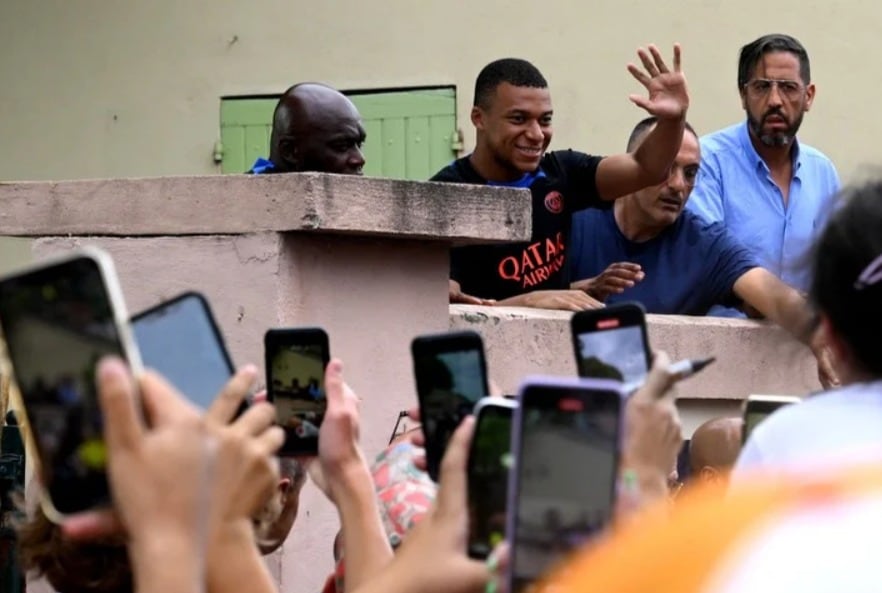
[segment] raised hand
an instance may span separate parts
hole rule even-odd
[[[689,99],[686,80],[681,68],[681,48],[679,44],[674,44],[674,54],[673,71],[670,71],[656,46],[650,45],[648,49],[638,48],[637,52],[645,70],[641,69],[632,63],[628,63],[627,70],[648,90],[648,97],[636,94],[629,95],[629,99],[638,106],[660,119],[675,119],[684,118],[689,105]]]

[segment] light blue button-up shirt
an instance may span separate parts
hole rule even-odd
[[[752,145],[746,121],[700,138],[701,162],[698,180],[687,203],[688,208],[712,222],[721,220],[741,243],[751,250],[759,264],[799,291],[807,291],[810,281],[810,271],[807,260],[810,247],[821,230],[833,208],[834,198],[840,187],[840,180],[832,161],[819,151],[805,144],[794,143],[794,165],[788,200],[785,207],[782,193],[773,180],[769,168]]]

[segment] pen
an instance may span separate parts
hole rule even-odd
[[[674,377],[674,383],[696,374],[716,360],[714,356],[705,358],[691,359],[684,359],[670,365],[667,370],[670,375]],[[630,395],[644,385],[645,379],[625,384],[625,394]]]

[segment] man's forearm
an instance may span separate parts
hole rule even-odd
[[[811,346],[811,342],[814,317],[806,299],[796,290],[782,283],[776,291],[774,302],[775,305],[770,312],[764,313],[768,318],[779,325],[804,344]]]
[[[682,144],[685,127],[685,112],[680,118],[659,120],[657,124],[633,153],[633,158],[638,164],[642,172],[642,176],[646,186],[657,184],[666,178]]]
[[[393,554],[379,514],[373,480],[366,465],[346,469],[338,476],[334,477],[331,487],[340,518],[343,539],[347,590],[353,590],[372,578],[392,560]]]

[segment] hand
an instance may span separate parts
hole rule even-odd
[[[543,290],[529,293],[513,298],[522,300],[519,304],[529,307],[573,311],[578,311],[603,308],[604,304],[580,290]]]
[[[817,361],[818,377],[821,384],[825,389],[831,389],[840,387],[841,383],[834,365],[834,358],[831,350],[823,343],[816,339],[812,343],[811,349]]]
[[[313,480],[331,501],[335,501],[338,488],[346,488],[343,480],[352,469],[367,470],[368,465],[358,443],[360,430],[359,421],[359,399],[344,381],[341,360],[331,359],[325,371],[325,388],[327,400],[327,409],[320,429],[319,440],[318,463],[308,463],[308,472]]]
[[[400,547],[390,568],[391,574],[402,578],[395,580],[401,590],[418,590],[424,593],[461,593],[482,591],[491,576],[484,563],[469,559],[465,553],[468,535],[468,513],[462,512],[467,506],[467,481],[466,470],[470,444],[474,429],[474,417],[467,417],[451,438],[441,465],[438,493],[432,510],[411,532]]]
[[[260,432],[259,427],[268,425],[274,415],[263,406],[257,413],[244,415],[232,426],[226,426],[244,397],[256,374],[254,367],[247,367],[235,375],[224,388],[203,419],[198,410],[183,398],[158,375],[147,373],[140,382],[141,400],[149,423],[154,430],[142,433],[142,438],[155,437],[153,433],[167,426],[172,430],[184,430],[194,437],[211,435],[214,452],[222,451],[221,463],[214,462],[214,479],[229,480],[230,465],[249,476],[244,480],[246,488],[242,489],[227,482],[212,491],[210,495],[227,496],[238,511],[232,515],[246,514],[256,499],[261,499],[260,485],[266,482],[267,476],[260,477],[253,472],[254,466],[241,461],[237,451],[230,451],[231,443],[209,428],[219,425],[236,432],[236,439],[240,440],[249,433]],[[131,528],[125,521],[124,514],[116,505],[112,510],[89,511],[68,517],[62,527],[66,536],[80,540],[88,540],[126,533]],[[269,472],[272,480],[274,466],[268,456],[281,445],[284,434],[278,429],[267,429],[257,436],[245,439],[251,447],[252,460]],[[108,453],[111,460],[108,469],[115,500],[125,493],[113,485],[120,480],[120,488],[137,488],[145,476],[136,475],[133,479],[127,472],[127,466],[117,470],[112,460],[113,443],[108,439]],[[113,389],[131,389],[127,373],[122,379],[114,379],[116,371],[112,365],[109,378],[102,375],[102,365],[99,369],[99,396],[106,391],[113,402],[117,402],[123,396],[107,391]],[[117,412],[102,400],[107,432],[118,423],[111,415]],[[207,511],[208,507],[225,508],[212,502],[212,496],[205,494],[200,504]],[[161,464],[174,458],[164,459],[160,454],[152,458]],[[138,425],[130,425],[129,430],[135,430]],[[222,510],[221,515],[230,515]],[[171,486],[172,492],[178,486]]]
[[[485,299],[465,294],[462,292],[460,283],[451,279],[449,282],[449,303],[454,304],[465,304],[490,306],[496,303],[496,301],[492,299]]]
[[[257,369],[250,365],[240,370],[225,386],[206,412],[204,419],[218,439],[220,455],[223,461],[217,464],[217,480],[223,486],[214,493],[215,528],[237,525],[241,527],[250,526],[252,517],[260,510],[272,495],[279,481],[278,467],[274,455],[284,442],[285,436],[283,429],[274,425],[276,409],[263,398],[257,400],[239,417],[231,424],[231,420],[248,394],[256,378]]]
[[[580,290],[600,301],[605,301],[611,294],[620,294],[644,279],[645,275],[639,264],[627,262],[618,262],[610,265],[600,274],[592,278],[578,281],[571,284],[571,289]]]
[[[679,44],[674,44],[674,71],[670,72],[656,46],[650,44],[648,53],[643,47],[636,50],[647,72],[644,72],[633,64],[627,64],[628,71],[648,90],[648,98],[635,94],[630,95],[629,99],[638,106],[660,119],[680,119],[684,118],[689,105],[689,100],[686,79],[681,69],[681,48]]]
[[[665,352],[657,352],[654,357],[652,368],[643,387],[630,396],[625,406],[625,435],[623,447],[623,467],[637,472],[640,483],[654,487],[660,494],[666,492],[667,477],[674,467],[682,444],[682,434],[679,416],[674,402],[675,398],[673,386],[677,378],[667,372],[670,362]]]

